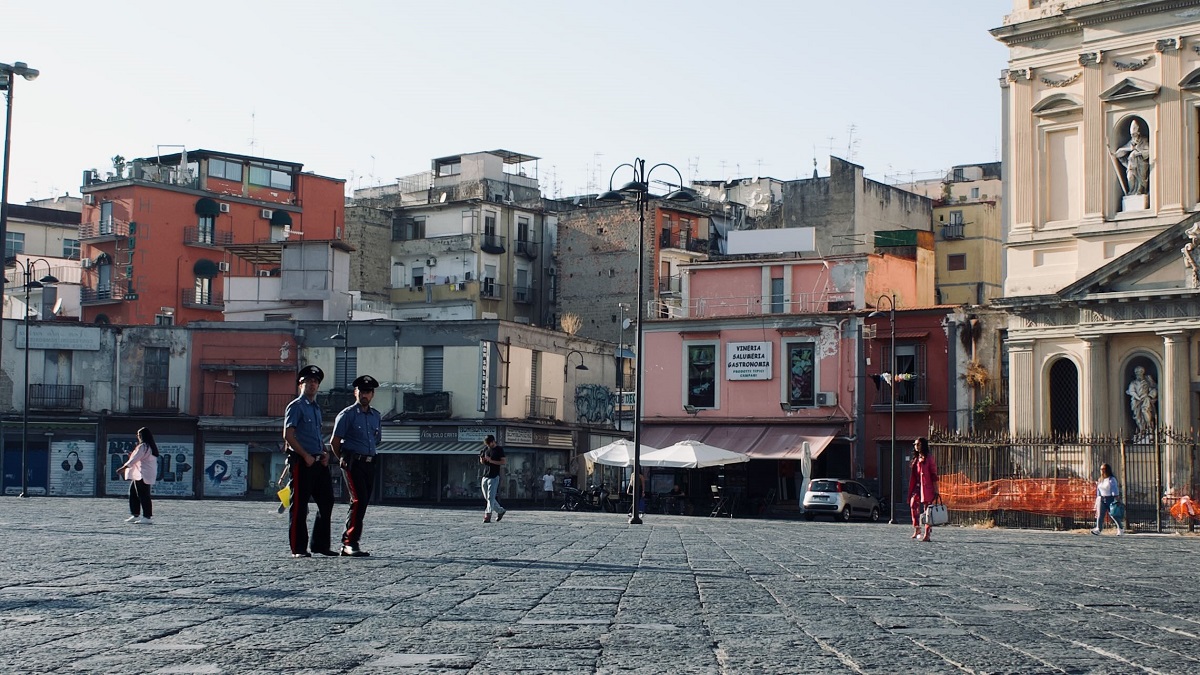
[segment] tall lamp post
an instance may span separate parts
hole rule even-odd
[[[897,486],[896,481],[896,389],[897,375],[896,370],[897,360],[896,349],[895,294],[889,295],[884,294],[877,299],[876,305],[878,309],[884,300],[888,300],[888,314],[890,326],[890,364],[889,369],[890,389],[889,393],[890,411],[890,464],[889,524],[895,524],[895,511]],[[881,317],[885,315],[877,309],[869,314],[867,318]]]
[[[334,341],[341,341],[343,350],[342,367],[340,373],[341,378],[346,384],[346,389],[352,389],[348,371],[348,326],[345,322],[341,322],[341,326],[337,332],[328,339]]]
[[[639,506],[644,487],[640,479],[641,473],[640,457],[642,420],[644,407],[644,326],[645,304],[643,300],[645,265],[645,215],[648,202],[651,196],[649,192],[649,177],[657,168],[666,167],[675,172],[679,181],[679,188],[662,197],[669,201],[686,202],[694,200],[694,196],[683,189],[683,179],[678,169],[672,165],[664,163],[655,164],[647,170],[643,159],[637,157],[633,162],[618,165],[610,176],[609,190],[598,197],[597,201],[606,204],[615,204],[633,198],[639,213],[637,281],[636,342],[635,365],[636,373],[636,394],[633,431],[634,459],[632,480],[633,488],[630,524],[642,524]],[[633,180],[617,190],[613,190],[613,180],[620,171],[626,168],[633,172]]]
[[[51,274],[50,263],[44,259],[27,260],[23,263],[14,259],[11,263],[20,269],[24,279],[25,300],[23,324],[25,337],[24,354],[24,386],[21,468],[21,481],[22,487],[20,497],[25,498],[29,497],[28,486],[27,457],[28,443],[28,421],[30,405],[30,389],[29,380],[31,343],[30,324],[30,303],[31,291],[36,288],[42,288],[48,284],[58,283],[58,279]],[[31,278],[39,263],[45,264],[47,274],[37,282]]]
[[[7,232],[9,175],[13,98],[16,76],[18,75],[30,81],[35,80],[40,73],[23,62],[11,64],[0,63],[0,90],[5,90],[6,100],[6,117],[2,167],[3,175],[0,179],[0,245],[4,251],[0,259],[7,259]],[[4,277],[0,274],[0,297],[3,293]],[[0,340],[0,348],[4,342]]]

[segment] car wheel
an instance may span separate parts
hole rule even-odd
[[[871,511],[870,518],[871,522],[877,523],[881,521],[882,517],[881,511],[879,507],[873,507]]]
[[[852,517],[851,508],[848,504],[839,514],[841,522],[850,522]]]
[[[814,513],[805,513],[803,518],[807,521],[813,521],[816,517]]]

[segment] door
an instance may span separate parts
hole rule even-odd
[[[267,372],[245,371],[237,371],[235,377],[236,389],[233,415],[239,417],[268,417],[268,376]]]

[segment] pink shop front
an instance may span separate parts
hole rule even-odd
[[[542,476],[548,468],[557,476],[566,472],[571,451],[574,445],[573,433],[568,430],[513,426],[475,425],[384,425],[379,451],[380,457],[379,496],[382,501],[432,503],[476,502],[480,499],[481,466],[478,461],[484,438],[490,434],[495,435],[506,450],[507,464],[498,493],[499,500],[533,500],[539,496]]]

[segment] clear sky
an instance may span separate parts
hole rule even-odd
[[[546,194],[564,196],[605,189],[613,168],[636,157],[676,165],[686,180],[763,176],[787,179],[812,176],[814,156],[824,176],[830,154],[853,160],[877,181],[1000,159],[999,77],[1007,51],[988,34],[1012,8],[1012,0],[760,0],[756,2],[620,0],[422,1],[207,0],[204,4],[151,1],[5,1],[0,62],[24,61],[42,73],[35,82],[16,82],[9,202],[78,193],[83,169],[111,170],[113,155],[133,158],[178,151],[179,145],[303,163],[306,171],[346,179],[351,188],[391,183],[398,177],[429,169],[430,158],[500,148],[540,157],[539,178]]]

